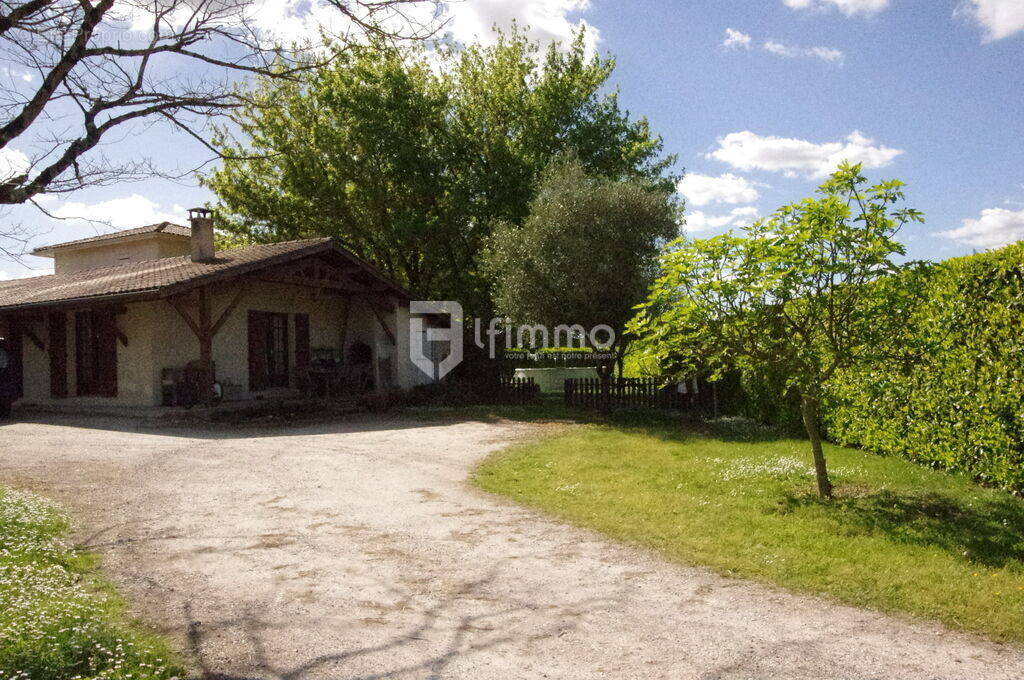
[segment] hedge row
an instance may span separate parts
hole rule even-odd
[[[937,467],[968,473],[983,483],[1024,493],[1024,266],[1024,244],[1016,244],[996,251],[950,260],[931,266],[926,273],[905,274],[892,285],[917,288],[920,300],[909,310],[903,336],[891,346],[891,360],[846,371],[830,384],[830,398],[824,415],[830,439],[839,443],[858,446],[881,453],[899,455]]]

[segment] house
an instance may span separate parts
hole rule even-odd
[[[409,360],[409,294],[334,240],[323,238],[250,246],[215,252],[212,221],[207,210],[190,210],[190,227],[163,223],[40,248],[33,254],[53,258],[55,274],[0,283],[0,333],[16,363],[16,390],[24,404],[151,406],[173,403],[175,390],[190,379],[196,395],[212,395],[215,382],[225,398],[241,400],[293,395],[312,389],[319,369],[332,373],[332,384],[341,383],[347,392],[409,387],[429,380]]]

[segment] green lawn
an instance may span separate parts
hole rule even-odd
[[[180,668],[169,662],[168,648],[158,639],[128,621],[123,603],[97,575],[94,557],[76,552],[62,540],[69,526],[66,517],[39,497],[0,487],[0,677],[15,680],[161,680],[180,675]]]
[[[828,595],[847,603],[940,620],[952,627],[983,633],[996,639],[1024,642],[1024,501],[1006,493],[978,487],[965,478],[931,470],[906,461],[833,446],[826,450],[838,496],[830,503],[816,498],[807,442],[783,438],[736,420],[713,426],[625,422],[593,423],[565,429],[544,439],[500,452],[480,466],[475,479],[479,486],[630,543],[653,548],[672,560],[709,566],[719,572],[781,585],[795,590]]]

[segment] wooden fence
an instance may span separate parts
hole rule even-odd
[[[662,380],[649,378],[612,378],[604,380],[597,378],[583,378],[581,379],[566,379],[564,386],[564,397],[566,406],[607,410],[619,408],[663,408],[686,409],[704,406],[705,399],[691,388],[684,392],[679,391],[676,383],[665,384]]]
[[[502,403],[519,404],[524,404],[532,402],[540,392],[539,387],[532,377],[524,378],[502,378],[500,382],[500,392]]]

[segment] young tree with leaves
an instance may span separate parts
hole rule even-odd
[[[684,372],[708,370],[718,374],[729,368],[756,371],[775,366],[788,376],[787,387],[799,393],[804,426],[811,445],[819,495],[829,499],[832,494],[819,426],[819,407],[824,387],[837,370],[871,359],[898,330],[899,319],[889,312],[894,307],[879,297],[892,288],[870,284],[901,270],[893,258],[905,253],[895,236],[906,223],[923,221],[922,213],[903,206],[903,183],[893,179],[870,187],[859,166],[845,163],[819,189],[820,196],[783,207],[767,219],[757,221],[740,236],[729,234],[706,239],[676,241],[662,256],[662,272],[630,326],[642,351],[665,364],[671,359]]]
[[[678,234],[680,209],[671,193],[640,180],[618,181],[590,174],[574,154],[556,158],[542,175],[528,215],[522,225],[506,221],[495,230],[484,258],[485,270],[494,282],[494,301],[498,312],[521,324],[540,324],[549,329],[562,325],[578,325],[588,329],[607,324],[615,333],[614,347],[620,359],[626,347],[623,330],[656,275],[659,247]]]
[[[330,67],[309,73],[298,82],[264,81],[238,119],[240,140],[222,135],[214,143],[227,160],[206,181],[219,197],[219,227],[260,242],[333,235],[420,296],[461,301],[468,312],[490,314],[489,283],[480,271],[480,252],[495,223],[522,223],[538,176],[551,159],[564,149],[573,147],[588,170],[613,178],[642,178],[670,190],[675,180],[666,172],[674,159],[661,157],[661,139],[651,135],[645,119],[633,121],[619,109],[615,95],[602,92],[615,64],[609,59],[588,56],[582,32],[570,46],[554,45],[545,52],[517,30],[499,36],[496,45],[428,53],[425,47],[403,47],[381,42],[339,54]]]

